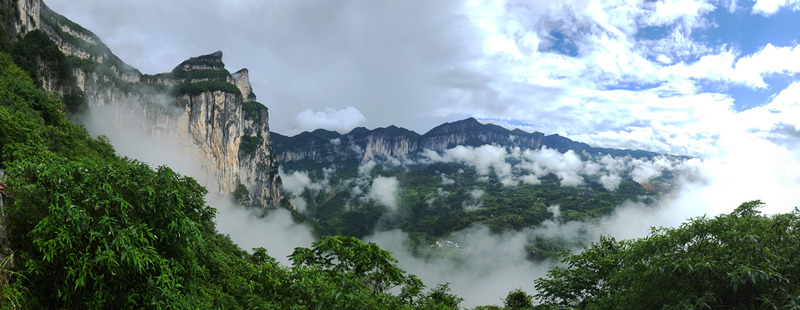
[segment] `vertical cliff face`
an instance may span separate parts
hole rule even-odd
[[[195,95],[186,94],[177,96],[177,105],[185,109],[185,121],[180,122],[185,126],[184,130],[195,145],[208,172],[217,176],[219,192],[227,194],[234,191],[239,182],[239,160],[238,156],[241,139],[240,121],[241,109],[240,99],[236,95],[222,91],[205,91]]]
[[[3,27],[6,31],[7,37],[14,41],[19,34],[23,36],[29,32],[39,28],[41,20],[40,17],[41,6],[42,6],[41,0],[0,0],[0,3],[5,11],[3,15]]]
[[[262,204],[279,205],[283,197],[281,187],[282,183],[278,173],[278,163],[272,146],[269,125],[269,116],[267,107],[256,101],[256,97],[252,90],[247,69],[242,69],[232,75],[233,82],[244,96],[242,107],[242,140],[239,150],[240,180],[248,187],[251,201]]]
[[[368,135],[364,137],[364,147],[363,145],[364,154],[362,158],[362,162],[366,162],[376,157],[385,156],[389,156],[401,159],[404,159],[417,150],[418,146],[413,136],[397,134],[400,129],[394,126],[384,128],[380,128],[373,131]],[[350,148],[356,148],[354,146]]]
[[[5,8],[14,8],[15,16],[12,21],[3,21],[3,28],[15,37],[40,29],[67,58],[72,71],[68,82],[62,81],[63,77],[43,74],[41,83],[47,89],[69,97],[77,93],[87,101],[89,110],[101,108],[112,113],[109,118],[119,126],[132,126],[156,139],[168,139],[172,143],[178,143],[191,152],[202,162],[208,175],[216,176],[216,182],[207,184],[208,188],[224,194],[232,193],[240,183],[246,185],[250,193],[251,202],[256,205],[278,205],[283,198],[277,164],[270,140],[267,108],[255,101],[246,68],[232,74],[225,69],[221,52],[191,58],[176,66],[171,72],[154,75],[144,75],[121,60],[94,34],[51,10],[39,0],[0,0]],[[48,64],[42,64],[40,70],[45,70]]]
[[[545,135],[539,132],[529,133],[518,129],[510,130],[491,124],[482,124],[473,118],[468,118],[463,120],[442,124],[421,135],[405,129],[392,126],[370,130],[363,128],[357,128],[344,135],[334,132],[323,130],[302,133],[293,137],[288,137],[277,134],[272,135],[278,160],[283,163],[302,161],[322,163],[352,161],[366,162],[372,159],[390,156],[399,159],[412,159],[422,155],[425,150],[440,152],[459,146],[479,147],[485,145],[495,145],[509,148],[532,149],[551,148],[563,153],[571,150],[579,154],[608,154],[614,156],[629,156],[637,158],[649,158],[660,154],[645,151],[598,148],[557,135]]]

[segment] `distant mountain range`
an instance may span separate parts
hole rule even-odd
[[[518,147],[522,149],[540,149],[544,147],[557,150],[563,153],[571,150],[582,156],[595,155],[630,156],[636,158],[650,158],[661,154],[647,151],[593,147],[585,143],[574,141],[556,134],[548,135],[538,132],[529,133],[518,129],[511,130],[492,124],[483,124],[472,118],[442,124],[421,135],[413,131],[395,126],[383,127],[370,130],[363,127],[356,128],[346,134],[320,129],[289,137],[272,132],[272,143],[279,162],[311,161],[320,163],[344,161],[358,161],[365,162],[371,159],[389,156],[400,159],[414,158],[427,149],[440,152],[460,145],[474,147],[485,145],[496,145],[506,147]]]

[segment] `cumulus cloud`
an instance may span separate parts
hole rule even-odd
[[[526,2],[516,1],[442,2],[414,1],[388,2],[345,1],[340,3],[236,1],[152,1],[48,0],[48,5],[97,33],[121,58],[148,73],[166,72],[187,57],[222,49],[230,70],[248,66],[255,91],[270,108],[271,128],[279,132],[325,128],[344,131],[359,125],[377,127],[396,124],[422,132],[443,121],[470,116],[516,124],[529,131],[555,132],[595,146],[640,149],[700,157],[670,168],[688,171],[680,186],[655,205],[625,204],[595,226],[553,222],[537,229],[543,234],[586,231],[624,237],[643,236],[651,226],[674,226],[690,216],[728,212],[744,200],[764,199],[769,213],[785,212],[800,203],[800,151],[797,138],[800,88],[792,79],[797,73],[798,44],[777,41],[749,47],[724,35],[728,32],[741,34],[713,21],[708,2],[673,0],[651,2],[609,1]],[[431,160],[470,163],[481,173],[495,172],[507,186],[523,182],[536,185],[543,173],[556,173],[564,185],[583,183],[581,173],[597,174],[605,189],[618,187],[616,177],[629,172],[642,182],[664,173],[665,164],[610,157],[579,164],[572,155],[544,152],[527,154],[487,147],[458,150],[429,156]],[[531,290],[531,280],[544,273],[517,259],[522,238],[514,235],[488,236],[473,230],[487,244],[506,246],[491,250],[509,257],[495,259],[502,264],[493,267],[477,258],[474,271],[447,260],[419,261],[399,249],[395,255],[415,274],[452,281],[455,292],[470,299],[469,304],[497,303],[512,288]],[[121,153],[160,164],[174,165],[177,171],[201,171],[196,180],[214,179],[202,164],[189,164],[180,153],[149,154],[137,146],[146,141],[102,131],[101,126],[88,126],[92,132],[109,134]],[[748,2],[719,1],[729,11],[771,16],[782,10],[798,10],[797,0],[757,0],[750,10]],[[229,225],[235,240],[258,239],[261,234],[244,228],[268,229],[234,216]],[[392,191],[391,182],[364,178],[351,183],[361,196]],[[742,86],[765,96],[766,105],[743,107],[741,100],[729,89]],[[292,230],[279,218],[274,234]],[[718,41],[702,40],[716,30],[724,36]],[[514,167],[506,160],[517,155],[522,162]],[[392,238],[399,247],[404,236],[395,233]],[[169,142],[167,147],[180,149],[185,145]],[[305,183],[299,174],[295,188]]]
[[[706,32],[727,26],[713,23],[717,5],[736,13],[736,1],[667,0],[651,2],[611,1],[523,2],[517,1],[428,3],[424,1],[387,2],[378,4],[350,1],[337,5],[300,0],[289,3],[265,3],[253,1],[195,3],[190,1],[159,2],[78,0],[74,1],[52,0],[47,4],[95,32],[122,58],[149,73],[167,71],[186,58],[222,48],[230,68],[249,67],[254,89],[271,110],[271,129],[281,132],[326,128],[344,132],[356,126],[382,127],[392,123],[423,132],[442,122],[469,116],[528,124],[527,130],[564,133],[603,146],[633,148],[690,155],[706,154],[709,144],[705,115],[729,115],[736,109],[729,87],[746,86],[758,92],[773,91],[770,78],[791,76],[797,73],[798,46],[781,41],[742,49],[737,42],[703,41]],[[758,0],[752,7],[752,13],[771,15],[781,9],[797,9],[796,0]],[[144,48],[153,45],[163,47],[157,50]],[[175,11],[190,12],[176,17]],[[698,114],[697,108],[709,110]]]
[[[676,169],[680,160],[659,156],[649,159],[641,159],[626,157],[614,157],[606,155],[584,161],[572,150],[562,153],[545,147],[537,150],[527,149],[523,151],[518,148],[507,149],[503,147],[492,145],[486,145],[478,147],[457,146],[439,153],[427,149],[423,154],[425,160],[433,162],[456,162],[473,166],[482,180],[489,181],[488,176],[493,173],[498,177],[500,183],[506,186],[515,186],[521,183],[534,185],[541,183],[540,177],[553,174],[559,179],[561,186],[578,186],[584,184],[584,176],[599,176],[599,182],[608,190],[612,191],[617,189],[623,178],[620,174],[628,175],[635,181],[639,183],[645,183],[660,176],[664,170],[670,171]],[[443,185],[451,184],[452,180],[443,175]]]
[[[444,151],[442,155],[430,150],[425,150],[422,155],[429,160],[443,162],[459,162],[474,166],[478,174],[484,176],[494,173],[500,180],[503,185],[509,186],[514,185],[518,182],[512,173],[512,166],[505,161],[509,155],[504,147],[489,145],[484,145],[479,147],[458,146]]]
[[[583,161],[571,150],[563,154],[555,150],[547,148],[539,150],[528,150],[524,151],[523,156],[531,161],[527,167],[538,175],[545,175],[549,173],[555,174],[560,180],[562,186],[574,186],[581,185],[584,180],[580,174],[584,167]]]
[[[774,14],[783,7],[788,6],[791,10],[796,11],[800,8],[800,1],[796,0],[756,0],[754,5],[752,9],[753,14],[760,14],[766,16]]]
[[[280,177],[281,175],[283,189],[288,192],[292,194],[297,195],[301,194],[311,183],[311,179],[309,177],[307,172],[303,171],[294,171],[290,174],[286,174],[281,170]]]
[[[397,210],[397,194],[399,182],[395,177],[382,177],[382,176],[374,179],[368,194],[369,197],[385,206],[389,207],[389,209],[393,211]]]
[[[596,159],[602,173],[618,173],[638,169],[641,178],[653,177],[659,170],[670,169],[675,175],[676,187],[652,204],[627,202],[615,208],[613,213],[590,223],[561,221],[559,205],[547,207],[554,217],[541,225],[517,232],[491,233],[484,227],[474,226],[452,234],[433,245],[430,251],[424,251],[421,258],[410,253],[418,253],[407,247],[407,234],[399,231],[378,232],[366,239],[376,242],[399,258],[401,267],[419,276],[427,283],[449,282],[455,293],[466,298],[466,307],[501,303],[500,299],[511,290],[520,288],[530,293],[535,292],[531,280],[543,276],[552,263],[533,263],[523,259],[527,252],[527,245],[538,237],[561,240],[575,251],[580,251],[581,244],[596,240],[602,235],[623,239],[644,237],[654,227],[674,227],[692,217],[709,216],[730,212],[745,200],[762,199],[768,204],[762,211],[771,214],[790,211],[800,200],[800,158],[798,150],[774,144],[766,139],[752,133],[734,137],[723,137],[725,154],[702,159],[674,162],[665,157],[659,157],[652,161],[606,156]],[[459,255],[441,255],[437,250]]]
[[[710,3],[704,1],[688,0],[667,0],[663,1],[655,2],[654,13],[649,16],[648,20],[650,24],[657,25],[665,25],[670,24],[681,18],[690,19],[695,20],[699,18],[705,13],[714,9],[714,6]]]
[[[622,180],[620,176],[616,174],[614,174],[608,173],[610,174],[605,174],[600,177],[599,181],[603,187],[607,190],[612,191],[616,190],[620,184]]]
[[[325,106],[324,111],[315,111],[309,108],[302,111],[295,116],[299,129],[304,130],[314,130],[320,128],[346,133],[352,129],[363,123],[366,119],[362,113],[357,109],[351,106],[339,110]]]

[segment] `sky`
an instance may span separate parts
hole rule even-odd
[[[800,29],[800,0],[718,1],[690,0],[643,1],[584,0],[578,1],[313,1],[211,0],[207,1],[103,0],[47,0],[46,5],[97,34],[118,56],[144,73],[152,74],[169,71],[186,58],[221,50],[229,71],[247,68],[258,100],[270,108],[272,131],[289,135],[322,127],[344,133],[359,125],[371,128],[398,125],[422,133],[443,122],[469,117],[523,130],[557,133],[597,146],[631,148],[702,157],[714,152],[720,135],[730,132],[757,132],[764,138],[789,142],[798,137],[797,99],[800,50],[797,40]]]
[[[397,125],[422,133],[441,123],[471,117],[512,128],[558,134],[599,147],[629,148],[696,157],[681,164],[678,187],[652,206],[625,203],[596,227],[597,233],[625,238],[644,236],[651,226],[676,226],[690,217],[728,213],[742,202],[761,198],[768,214],[790,212],[800,203],[800,0],[716,1],[686,0],[646,1],[443,1],[413,0],[396,1],[138,0],[44,0],[48,6],[95,33],[123,60],[147,74],[167,72],[187,58],[222,50],[229,72],[247,67],[257,99],[269,108],[271,130],[288,135],[321,128],[345,133],[358,126],[372,128]],[[221,211],[218,220],[220,229],[246,248],[263,245],[281,260],[295,246],[308,246],[312,238],[303,228],[290,225],[287,214],[278,214],[261,221],[211,198]],[[454,273],[449,262],[416,262],[402,247],[404,236],[401,232],[377,232],[372,238],[393,251],[412,273],[448,279],[462,296],[479,296],[472,273]],[[176,165],[179,171],[190,175],[197,167],[181,167],[187,156],[178,149],[173,157],[153,148],[147,154],[135,136],[113,134],[100,126],[111,119],[101,114],[86,125],[92,132],[108,134],[120,153],[154,163]],[[497,282],[531,289],[531,280],[545,271],[514,261],[489,265],[476,254],[477,269],[498,271],[491,282],[490,304],[509,290]],[[508,151],[488,147],[450,150],[430,160],[474,162],[475,167],[504,171]],[[364,196],[391,207],[398,182],[387,177],[364,182]],[[476,244],[498,245],[481,250],[480,254],[521,247],[519,235],[492,236],[470,230],[466,233],[490,240]],[[567,172],[584,168],[566,155],[535,153],[531,158]],[[548,235],[586,229],[582,226],[553,226]],[[262,239],[253,231],[292,237]],[[262,243],[285,239],[293,241],[276,245]],[[564,174],[562,180],[575,178],[573,174]]]

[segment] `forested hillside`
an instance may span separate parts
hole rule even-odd
[[[640,183],[632,165],[615,174],[599,168],[594,173],[564,174],[541,167],[543,174],[504,174],[501,166],[482,166],[447,153],[426,156],[427,162],[384,165],[351,163],[333,167],[300,162],[285,173],[298,177],[304,173],[309,182],[296,187],[292,197],[304,205],[295,216],[315,226],[323,236],[309,248],[297,248],[290,256],[291,265],[281,265],[265,248],[242,249],[215,228],[216,209],[206,202],[207,188],[165,166],[157,167],[118,155],[106,137],[92,137],[85,128],[70,121],[66,115],[86,109],[80,93],[57,94],[42,90],[42,68],[69,81],[69,63],[42,32],[33,31],[13,42],[0,36],[0,163],[3,205],[0,218],[0,309],[458,309],[463,298],[450,293],[446,283],[426,283],[400,268],[390,252],[358,239],[380,226],[408,231],[412,242],[425,246],[475,222],[496,231],[516,230],[541,224],[545,220],[585,221],[611,214],[622,201],[649,201],[668,186],[668,173]],[[728,215],[696,218],[677,228],[656,228],[645,238],[618,241],[607,236],[573,254],[560,251],[570,246],[538,240],[539,247],[531,248],[529,260],[560,258],[560,264],[539,280],[529,276],[537,291],[513,290],[495,306],[484,306],[477,309],[800,309],[800,211],[767,216],[759,213],[760,201],[747,202]],[[369,193],[394,184],[396,201],[384,201]],[[503,155],[501,163],[520,165],[525,159]],[[340,177],[325,177],[326,171],[339,170]]]
[[[5,183],[11,192],[4,207],[11,252],[5,253],[0,276],[0,309],[199,308],[235,309],[338,308],[378,309],[391,308],[453,308],[460,300],[448,293],[445,285],[426,292],[421,281],[397,268],[391,255],[375,245],[344,237],[323,238],[310,249],[298,248],[292,256],[293,266],[281,266],[263,249],[257,249],[251,254],[239,248],[227,237],[216,232],[214,222],[216,210],[205,203],[204,196],[207,191],[194,180],[177,174],[168,167],[153,168],[136,160],[118,157],[106,138],[91,138],[86,130],[67,120],[61,98],[38,88],[28,73],[15,64],[11,55],[2,52],[0,59],[0,169],[5,170]]]

